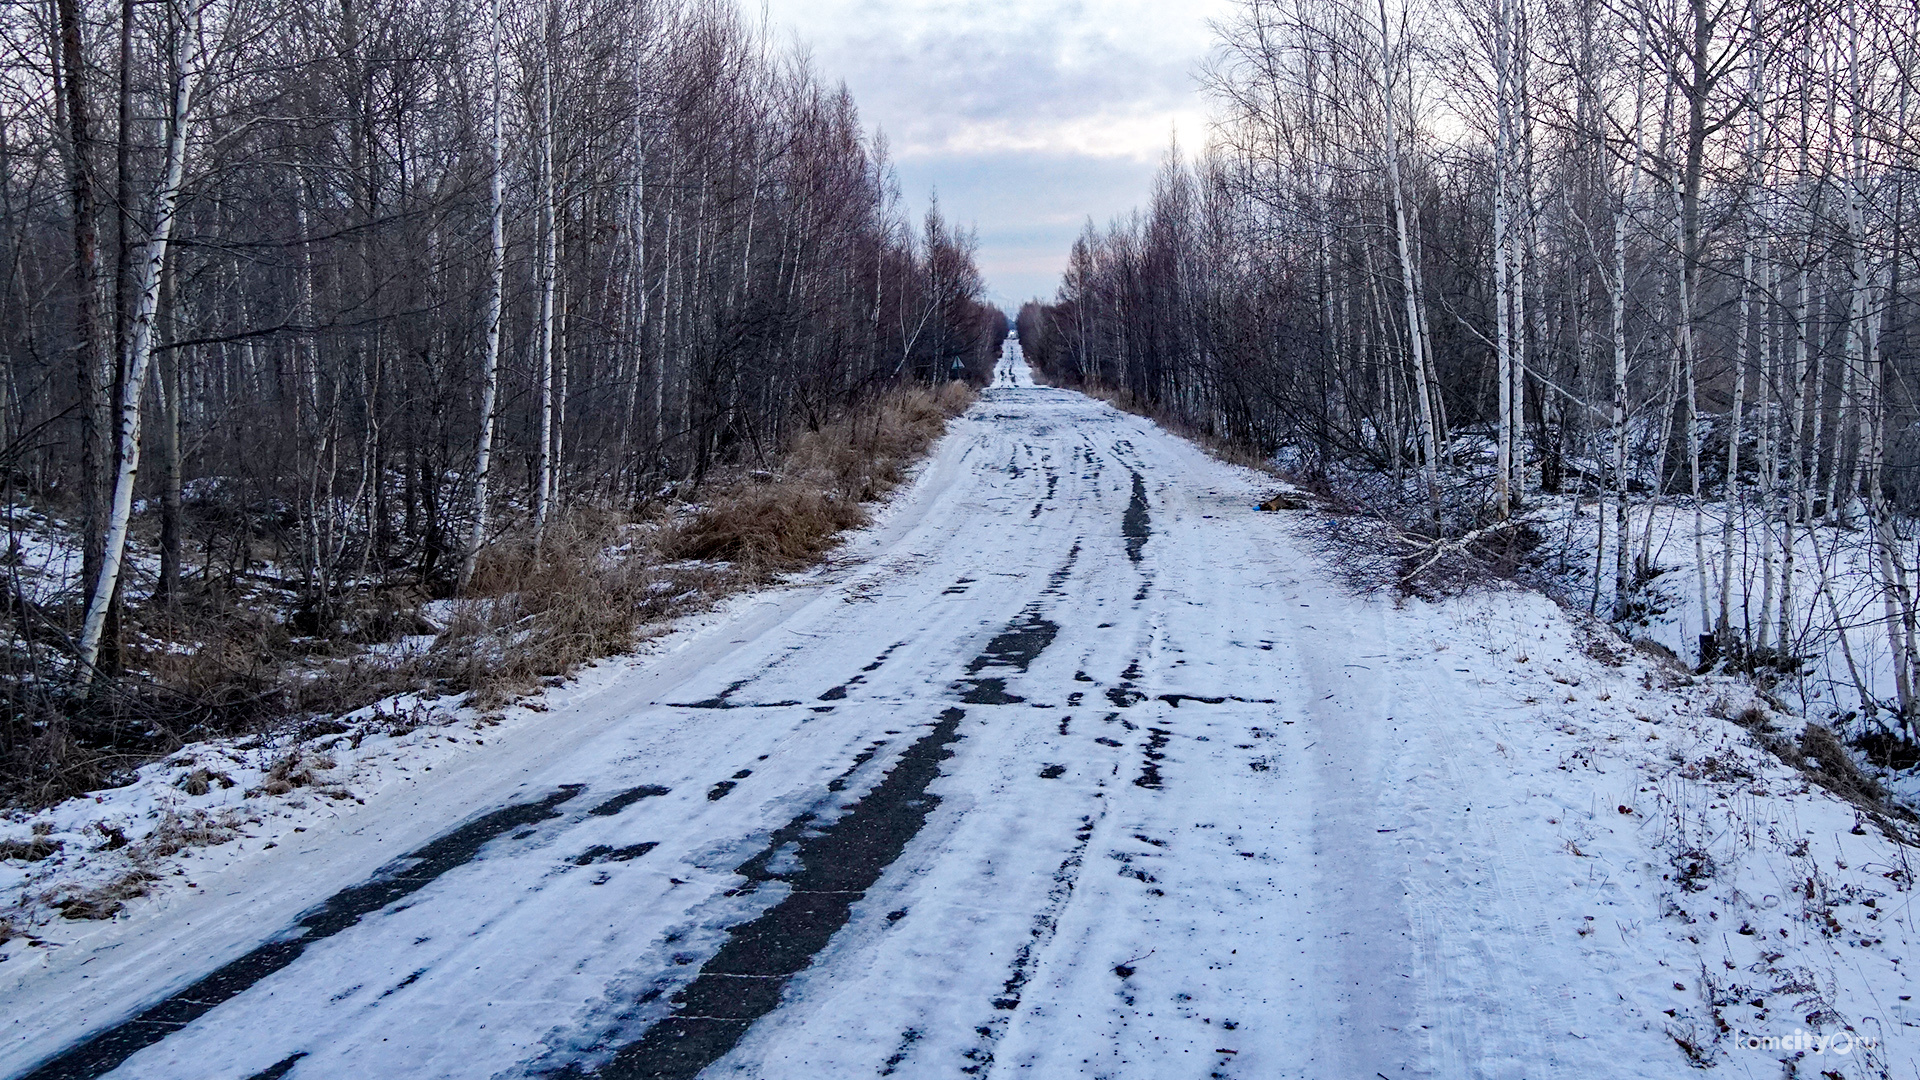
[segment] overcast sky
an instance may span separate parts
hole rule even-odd
[[[765,0],[776,31],[803,44],[828,82],[846,80],[869,128],[885,130],[905,193],[918,214],[935,189],[948,219],[977,227],[990,298],[1010,307],[1031,296],[1052,297],[1069,247],[1090,214],[1100,225],[1144,202],[1151,180],[1175,130],[1188,149],[1203,139],[1205,104],[1192,75],[1211,45],[1207,19],[1222,16],[1231,0]]]

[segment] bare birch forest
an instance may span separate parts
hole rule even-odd
[[[116,740],[171,725],[155,748],[270,695],[262,658],[233,657],[209,687],[156,686],[126,649],[194,651],[222,620],[256,618],[280,627],[277,639],[329,637],[372,597],[456,595],[488,560],[534,559],[570,514],[632,514],[693,495],[716,470],[767,468],[802,434],[860,412],[891,389],[988,376],[1006,319],[982,303],[971,235],[932,213],[910,221],[881,140],[863,129],[852,100],[724,0],[437,0],[295,4],[242,0],[45,0],[0,10],[0,468],[10,506],[38,506],[84,537],[83,561],[65,591],[34,593],[15,574],[7,606],[5,750],[20,768],[60,769],[62,739]],[[133,580],[129,542],[157,558],[157,575]],[[10,515],[12,564],[22,560],[20,521]]]
[[[1908,0],[1470,0],[1430,6],[1377,0],[1244,0],[1224,24],[1207,78],[1215,108],[1206,147],[1192,162],[1171,153],[1146,209],[1103,230],[1087,225],[1055,302],[1028,304],[1018,319],[1026,354],[1056,381],[1103,387],[1218,438],[1291,459],[1304,478],[1391,479],[1371,504],[1398,522],[1418,558],[1460,542],[1552,550],[1568,598],[1631,629],[1660,607],[1685,607],[1687,662],[1758,670],[1770,685],[1830,653],[1863,721],[1912,730],[1916,709],[1915,516],[1920,510],[1920,356],[1915,353],[1920,81],[1920,8]],[[1659,598],[1660,577],[1693,583]]]

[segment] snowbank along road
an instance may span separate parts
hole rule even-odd
[[[838,568],[734,605],[667,652],[557,693],[542,724],[353,817],[336,836],[266,854],[200,898],[6,974],[3,1074],[36,1077],[632,1077],[1079,1076],[1130,1077],[1674,1076],[1689,1074],[1673,1025],[1700,1014],[1699,954],[1674,950],[1628,807],[1641,778],[1631,765],[1568,764],[1570,724],[1622,723],[1637,681],[1585,659],[1552,606],[1521,594],[1435,606],[1353,598],[1330,583],[1284,516],[1252,508],[1273,481],[1222,464],[1144,421],[1070,392],[1034,387],[1013,342],[993,387],[942,444],[918,480]]]

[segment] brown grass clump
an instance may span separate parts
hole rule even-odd
[[[47,858],[61,850],[63,843],[36,836],[28,840],[14,840],[0,841],[0,860],[12,860],[37,861]]]
[[[1823,786],[1857,804],[1879,808],[1886,796],[1886,791],[1877,781],[1863,773],[1832,730],[1822,725],[1810,723],[1804,727],[1799,740],[1799,752],[1814,765],[1809,770],[1811,776]]]
[[[777,481],[762,486],[745,488],[728,494],[676,526],[665,548],[672,558],[733,561],[760,573],[789,571],[809,564],[834,545],[839,532],[865,524],[866,514],[861,505],[838,494],[794,483]]]
[[[61,897],[51,903],[65,918],[71,920],[103,920],[112,918],[124,909],[126,900],[148,895],[152,882],[159,880],[158,875],[142,867],[128,871],[104,883]]]
[[[1920,819],[1911,809],[1893,800],[1884,786],[1864,772],[1833,730],[1818,723],[1807,723],[1797,739],[1778,733],[1765,711],[1756,706],[1750,706],[1727,718],[1751,732],[1755,742],[1810,781],[1855,806],[1862,816],[1877,825],[1888,838],[1906,845],[1920,845],[1920,835],[1913,830]],[[1732,710],[1717,702],[1712,714],[1723,715]]]
[[[222,788],[232,788],[236,782],[225,772],[199,767],[176,781],[176,786],[190,796],[200,796],[208,794],[216,785]]]
[[[448,688],[468,690],[479,707],[494,707],[548,679],[565,676],[587,661],[626,650],[667,619],[705,608],[729,593],[812,564],[838,545],[842,532],[867,522],[864,504],[898,487],[915,461],[943,434],[948,419],[966,410],[976,397],[965,384],[952,383],[934,392],[921,387],[896,390],[858,414],[802,434],[776,469],[710,477],[692,511],[635,523],[610,514],[580,511],[550,527],[538,553],[504,544],[486,554],[453,621],[425,663]]]
[[[296,747],[276,760],[269,769],[267,777],[259,787],[248,794],[283,795],[297,788],[322,785],[326,781],[316,773],[334,768],[336,763],[332,757]]]
[[[187,849],[216,846],[230,842],[239,835],[238,824],[232,811],[218,818],[203,811],[193,811],[185,815],[170,811],[152,833],[140,842],[134,854],[136,862],[147,865],[153,860],[170,856]]]
[[[369,581],[315,601],[298,582],[253,575],[207,576],[170,605],[138,606],[123,657],[127,673],[78,696],[35,671],[0,670],[0,739],[0,803],[33,806],[134,780],[134,770],[196,741],[251,732],[287,731],[304,740],[328,730],[326,722],[400,694],[469,694],[468,705],[491,710],[594,659],[628,650],[668,619],[704,609],[728,594],[815,563],[868,518],[864,505],[900,485],[913,463],[976,398],[958,381],[939,388],[901,387],[799,437],[771,469],[722,468],[701,479],[692,504],[653,505],[640,514],[577,506],[550,520],[537,548],[522,530],[487,548],[444,629],[422,618],[422,604],[448,586],[425,578]],[[305,759],[291,758],[259,787],[275,795],[305,787],[334,798],[353,797],[319,776]],[[178,779],[181,790],[198,796],[233,779],[203,768]],[[110,902],[75,910],[116,910]]]
[[[964,383],[952,382],[935,392],[920,388],[902,389],[880,400],[872,410],[801,435],[777,472],[718,485],[699,511],[672,526],[662,543],[662,553],[673,559],[722,560],[737,564],[757,580],[810,565],[838,544],[838,534],[867,522],[862,503],[878,499],[900,484],[912,463],[943,434],[947,420],[965,410],[976,396]]]
[[[665,565],[652,546],[660,528],[619,522],[613,516],[583,512],[556,523],[549,531],[537,560],[529,549],[501,548],[483,556],[468,595],[424,663],[450,689],[470,691],[475,706],[497,707],[543,680],[566,675],[587,661],[628,649],[643,636],[645,626],[696,609],[731,590],[726,575],[707,566]]]

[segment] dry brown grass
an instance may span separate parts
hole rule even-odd
[[[867,515],[859,502],[801,483],[780,480],[730,491],[673,527],[663,546],[671,558],[730,561],[760,575],[793,570],[809,564],[833,546],[838,532],[864,524]]]
[[[582,512],[555,523],[536,558],[528,547],[500,547],[483,557],[467,597],[456,608],[454,618],[421,665],[448,689],[469,691],[476,706],[492,709],[549,678],[565,676],[590,660],[632,648],[652,624],[706,606],[735,587],[726,572],[702,565],[669,565],[656,550],[659,525],[621,522],[608,515]]]
[[[866,523],[866,503],[892,491],[975,395],[965,384],[896,390],[857,414],[802,435],[775,471],[738,471],[709,479],[693,507],[638,522],[589,511],[577,512],[550,529],[537,557],[526,545],[502,545],[485,556],[452,626],[442,635],[426,665],[450,688],[467,690],[479,707],[494,707],[544,680],[565,676],[592,659],[624,651],[674,617],[703,609],[734,592],[815,563],[837,546],[844,531]]]
[[[1858,805],[1885,811],[1887,792],[1883,786],[1863,772],[1832,730],[1823,725],[1808,723],[1800,733],[1799,752],[1811,765],[1805,767],[1810,776],[1827,789]]]
[[[757,580],[812,564],[837,545],[839,534],[867,522],[864,504],[884,496],[904,479],[910,467],[943,433],[948,419],[964,411],[976,397],[971,389],[955,381],[935,392],[920,388],[905,389],[886,396],[872,410],[801,435],[777,472],[735,478],[715,486],[695,513],[673,524],[662,539],[661,552],[669,559],[720,560],[733,563]]]
[[[61,850],[63,845],[59,842],[37,836],[27,840],[12,840],[0,841],[0,860],[11,860],[16,859],[32,862],[47,858]]]
[[[63,917],[70,920],[109,920],[124,910],[126,900],[147,895],[151,890],[152,883],[160,879],[156,873],[143,867],[139,867],[124,872],[107,882],[79,889],[52,899],[49,905],[59,910]]]
[[[537,553],[526,534],[511,535],[484,552],[465,596],[429,650],[404,652],[378,644],[433,630],[420,617],[425,592],[389,585],[341,596],[324,612],[297,610],[282,621],[273,598],[215,590],[189,597],[173,610],[142,609],[127,655],[130,674],[79,703],[48,692],[44,679],[0,679],[0,705],[13,716],[45,719],[0,730],[0,804],[37,806],[132,779],[134,769],[199,740],[252,732],[345,730],[329,720],[407,692],[433,697],[464,693],[475,708],[494,709],[599,657],[626,651],[677,616],[703,610],[727,595],[813,564],[839,544],[841,533],[868,520],[864,504],[891,492],[975,395],[964,383],[938,388],[900,388],[864,404],[851,414],[800,436],[773,470],[728,469],[707,476],[691,502],[653,508],[639,518],[590,507],[573,508],[551,522]],[[308,787],[334,794],[310,769],[292,768],[265,786]],[[117,896],[84,899],[76,910],[109,912]],[[191,792],[226,779],[210,773],[182,781]]]
[[[183,815],[170,810],[157,827],[134,848],[133,858],[137,868],[152,870],[154,862],[185,850],[215,846],[231,842],[239,836],[238,814],[230,810],[218,815],[194,809]]]

